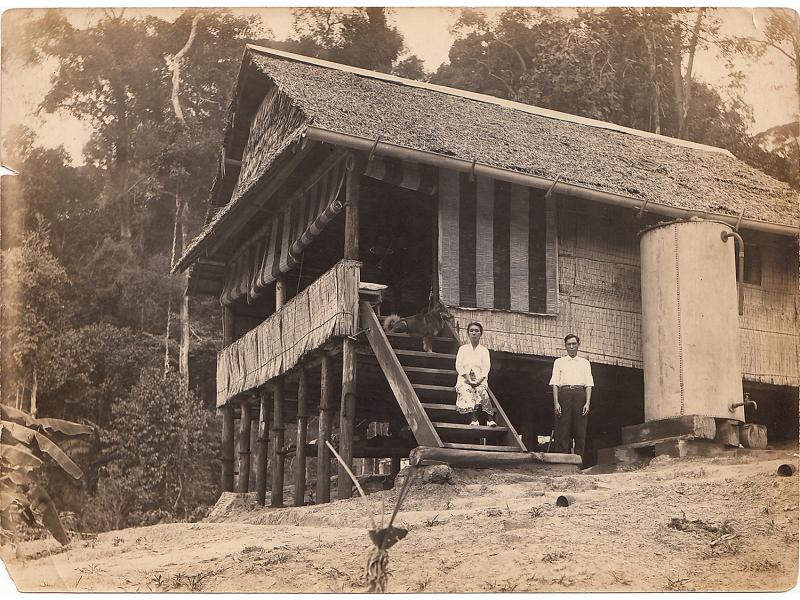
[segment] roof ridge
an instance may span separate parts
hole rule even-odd
[[[251,50],[258,53],[349,73],[364,77],[381,80],[411,87],[447,94],[453,96],[496,105],[543,117],[579,124],[662,141],[677,146],[727,155],[733,157],[732,153],[726,149],[618,125],[614,123],[579,116],[504,99],[489,95],[403,78],[397,76],[369,70],[252,44],[246,44],[246,51]]]

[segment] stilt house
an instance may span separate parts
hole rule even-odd
[[[330,500],[331,457],[325,442],[333,437],[346,464],[357,458],[392,457],[394,469],[415,445],[502,453],[531,451],[553,429],[550,370],[568,332],[581,336],[581,352],[592,362],[595,380],[586,463],[598,448],[620,443],[620,427],[645,421],[648,348],[666,352],[677,333],[680,399],[673,416],[691,411],[687,351],[719,352],[717,331],[733,332],[735,383],[759,402],[758,411],[731,408],[732,419],[769,423],[772,439],[796,439],[798,374],[798,193],[741,161],[725,150],[494,98],[248,45],[235,89],[205,227],[174,268],[190,271],[188,293],[217,295],[222,306],[224,343],[217,360],[217,405],[222,417],[222,489],[244,492],[255,488],[263,502],[269,473],[272,506],[283,505],[285,461],[293,460],[294,504],[303,504],[308,459],[316,459],[316,503]],[[470,320],[481,321],[493,361],[489,383],[499,409],[498,428],[471,428],[454,411],[454,354]],[[662,270],[676,281],[703,281],[703,272],[730,274],[731,282],[704,296],[683,291],[683,324],[664,322],[647,340],[643,323],[643,281]],[[655,254],[654,273],[646,274],[639,232],[662,221],[717,224],[713,236],[725,263],[692,273],[704,250],[682,239],[683,230],[662,229],[674,247]],[[434,341],[434,353],[423,352],[418,337],[385,334],[379,318],[389,313],[413,315],[438,299],[450,309],[453,327]],[[742,297],[740,315],[715,317],[715,311],[738,289]],[[735,271],[736,242],[718,238],[721,229],[742,236],[746,258]],[[369,437],[370,423],[390,423],[390,435]],[[340,473],[337,496],[344,499],[353,492]],[[706,319],[697,329],[688,320]]]

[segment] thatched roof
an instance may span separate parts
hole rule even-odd
[[[682,209],[725,215],[738,215],[744,210],[747,218],[797,228],[799,194],[789,186],[744,163],[724,150],[481,95],[404,79],[268,49],[248,45],[232,110],[242,112],[242,103],[248,101],[253,112],[253,94],[263,97],[265,86],[276,85],[303,112],[309,126],[414,149],[462,159],[510,171],[551,178],[596,189]],[[226,218],[240,198],[230,198],[231,186],[222,186],[211,202],[221,210],[210,214],[209,223],[178,265],[186,266],[204,238]],[[231,118],[226,137],[228,146],[244,144],[248,118]]]

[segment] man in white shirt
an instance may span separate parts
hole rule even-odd
[[[577,335],[569,334],[564,339],[567,356],[559,357],[554,363],[550,384],[553,390],[554,410],[556,417],[556,452],[569,453],[574,438],[574,453],[583,456],[584,451],[587,421],[594,382],[589,361],[578,355],[580,340]]]

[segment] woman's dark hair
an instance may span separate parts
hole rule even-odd
[[[483,326],[478,322],[471,322],[467,325],[466,329],[468,333],[471,326],[477,326],[480,330],[482,336],[483,332]]]
[[[573,334],[567,334],[569,335],[565,336],[564,341],[565,345],[568,341],[568,340],[573,338],[578,342],[576,343],[580,344],[580,339],[577,335]]]

